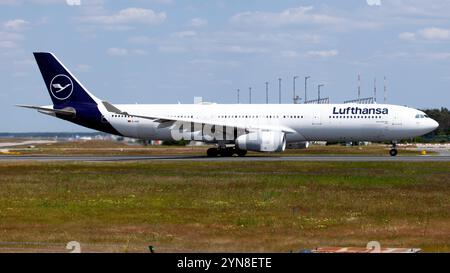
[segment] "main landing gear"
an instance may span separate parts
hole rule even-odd
[[[207,156],[210,157],[215,157],[219,156],[224,157],[231,157],[236,154],[237,156],[242,157],[246,155],[247,154],[247,150],[235,149],[237,148],[231,147],[228,147],[224,148],[211,148],[207,150]]]
[[[395,142],[392,143],[392,148],[389,152],[389,154],[393,157],[397,156],[398,152],[398,150],[396,148],[397,143]]]

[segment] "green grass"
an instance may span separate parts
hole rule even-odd
[[[273,251],[282,252],[320,246],[364,246],[368,241],[379,240],[383,246],[419,247],[427,251],[450,251],[450,163],[401,162],[164,162],[145,162],[99,163],[72,163],[68,162],[46,163],[0,163],[0,242],[41,242],[61,244],[74,240],[81,241],[83,249],[93,251],[147,251],[147,245],[154,245],[158,251]]]

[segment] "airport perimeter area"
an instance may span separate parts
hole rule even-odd
[[[16,160],[8,158],[0,160],[0,252],[30,251],[35,252],[67,252],[65,246],[68,241],[80,241],[83,252],[148,252],[151,245],[156,252],[287,252],[329,246],[353,246],[364,247],[368,241],[378,240],[382,246],[420,248],[426,252],[450,252],[450,161],[352,161],[254,160],[250,161],[230,160],[226,161],[192,160],[121,160],[112,162],[80,160]],[[148,149],[150,155],[186,155],[200,159],[204,148],[199,147],[187,148],[162,147],[158,148],[134,148],[129,151],[117,144],[106,147],[100,141],[79,144],[67,143],[40,144],[20,151],[20,155],[41,156],[63,155],[108,156],[104,149],[110,149],[110,155],[146,155],[140,149]],[[345,156],[386,158],[384,147],[314,147],[309,150],[295,150],[268,156],[276,158],[282,156],[310,157],[319,156],[336,157],[335,153]],[[403,157],[421,158],[419,151],[404,149]],[[428,157],[439,157],[431,151]],[[256,153],[253,158],[262,157]]]

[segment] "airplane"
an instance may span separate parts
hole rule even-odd
[[[312,141],[352,142],[361,141],[389,142],[393,145],[389,152],[390,156],[397,156],[398,152],[396,148],[398,141],[424,135],[436,129],[440,125],[420,110],[402,106],[385,104],[218,104],[211,103],[207,104],[112,104],[93,95],[58,59],[54,54],[45,51],[33,53],[52,101],[53,105],[42,106],[20,105],[16,106],[34,109],[41,113],[49,115],[92,129],[116,135],[146,140],[161,140],[165,141],[182,140],[195,140],[216,145],[206,151],[208,157],[246,156],[247,151],[266,152],[283,152],[289,144],[306,144]]]

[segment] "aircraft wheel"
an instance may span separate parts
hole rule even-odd
[[[223,157],[232,157],[234,153],[234,149],[232,148],[224,148],[226,149],[221,149],[219,152],[219,154]]]
[[[236,149],[236,153],[239,157],[243,157],[246,156],[247,152],[247,150],[244,150]]]
[[[393,157],[397,156],[398,152],[397,149],[391,149],[389,152],[389,154]]]
[[[207,150],[207,156],[210,157],[217,157],[218,155],[218,149],[214,148],[211,148]]]

